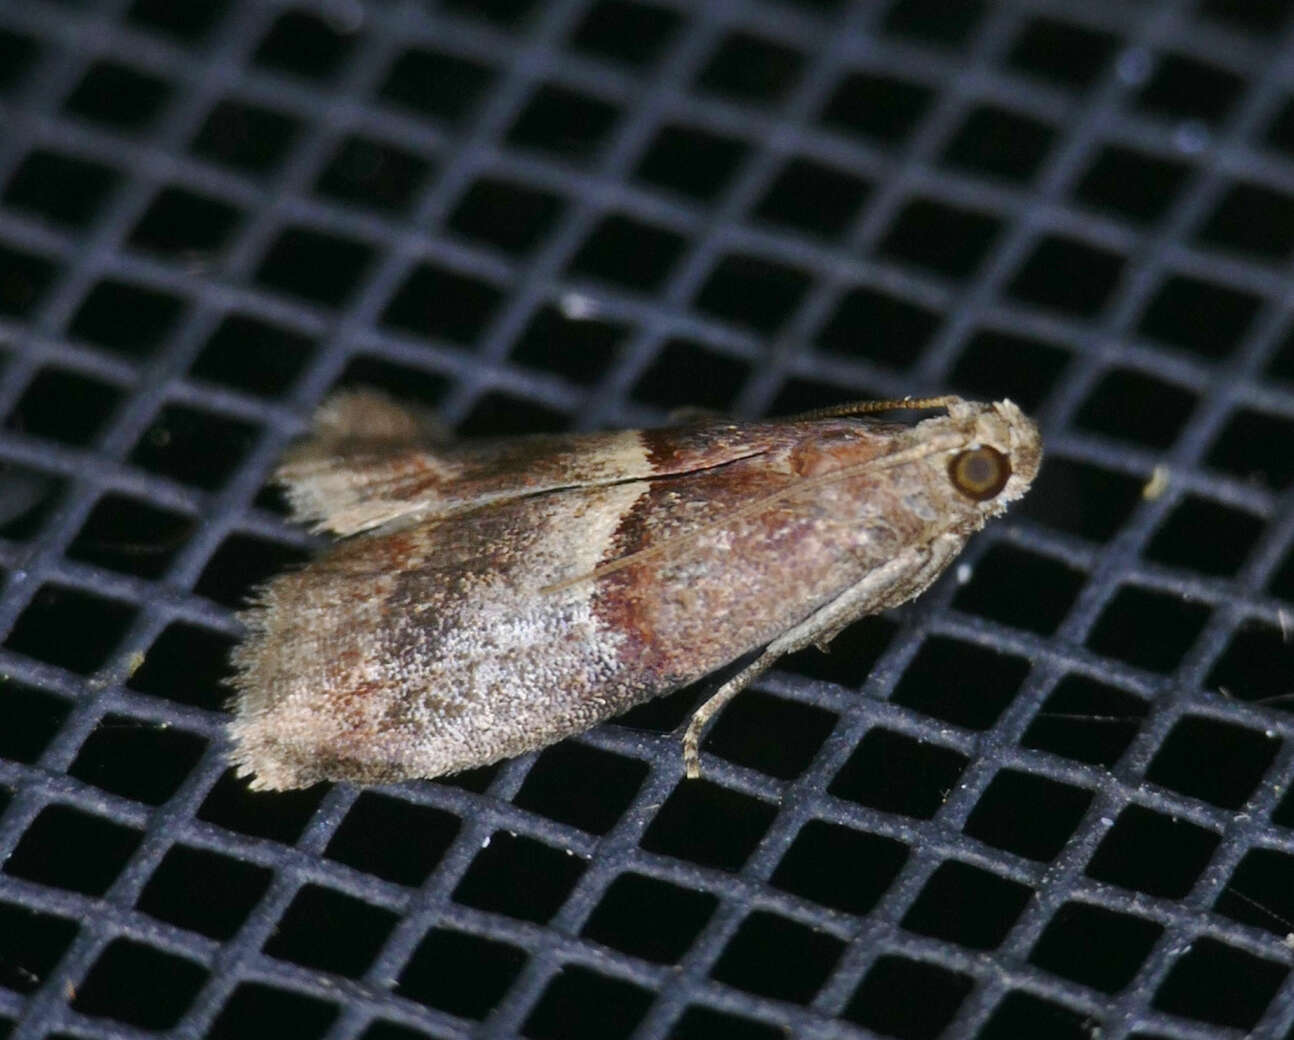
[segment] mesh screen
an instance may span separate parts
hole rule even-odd
[[[1294,328],[1288,279],[1294,240],[1294,66],[1288,3],[1059,2],[562,0],[327,3],[26,0],[0,8],[0,1037],[423,1037],[1142,1037],[1289,1036],[1294,1022],[1294,748]],[[1049,456],[1033,493],[915,605],[852,625],[831,649],[794,655],[726,709],[705,742],[706,778],[683,781],[679,729],[707,688],[688,689],[546,751],[443,781],[254,796],[226,770],[222,679],[242,597],[312,548],[264,480],[317,402],[336,385],[374,385],[429,406],[464,435],[652,424],[683,404],[761,416],[857,398],[943,391],[1016,399],[1043,424]]]

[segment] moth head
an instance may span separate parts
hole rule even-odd
[[[989,513],[996,513],[1025,492],[1036,475],[1042,455],[1041,439],[1036,425],[1010,400],[991,403],[955,401],[948,405],[947,424],[960,435],[961,442],[948,450],[946,468],[948,481],[957,494],[970,502],[981,504]]]

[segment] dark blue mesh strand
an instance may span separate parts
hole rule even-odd
[[[224,2],[26,0],[0,7],[0,1037],[751,1037],[1287,1037],[1294,1025],[1294,794],[1294,339],[1289,276],[1294,240],[1294,86],[1288,3],[711,2],[673,0]],[[704,780],[682,781],[679,730],[705,689],[686,690],[545,752],[440,782],[252,796],[224,767],[224,677],[235,609],[252,586],[309,555],[266,474],[330,388],[375,385],[426,406],[466,436],[642,424],[689,404],[755,417],[863,397],[945,392],[1016,399],[1043,424],[1048,457],[1033,494],[915,605],[852,625],[826,654],[795,654],[729,707],[706,739]]]

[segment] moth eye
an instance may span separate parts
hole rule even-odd
[[[963,494],[976,501],[983,501],[993,498],[1003,489],[1011,475],[1011,466],[1007,457],[991,447],[984,446],[961,452],[952,459],[949,465],[949,475],[956,488]]]

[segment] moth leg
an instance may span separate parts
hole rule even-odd
[[[881,567],[769,643],[757,659],[724,684],[694,712],[684,736],[684,758],[686,774],[691,780],[700,777],[699,746],[704,729],[722,707],[781,657],[812,645],[824,646],[846,626],[864,615],[875,613],[903,602],[919,593],[938,575],[960,546],[959,538],[937,539],[927,550],[925,560],[914,571],[909,561],[899,558]]]

